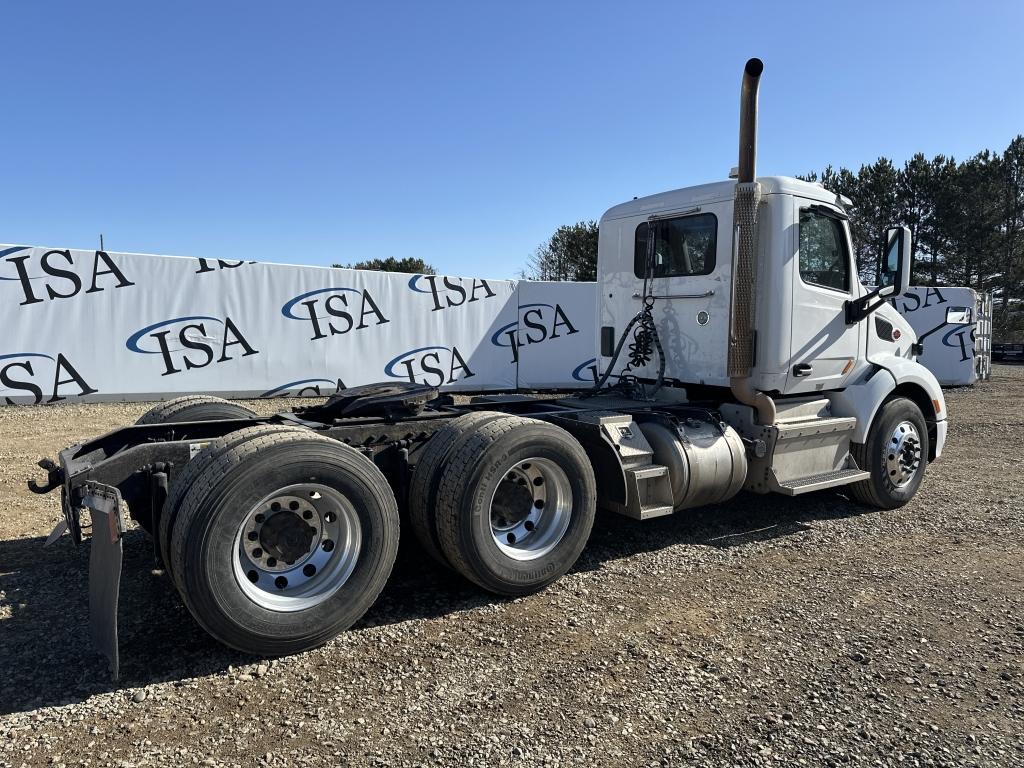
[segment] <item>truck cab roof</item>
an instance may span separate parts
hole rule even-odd
[[[635,199],[615,206],[607,210],[602,217],[601,221],[679,210],[706,203],[717,202],[733,198],[736,185],[735,180],[727,180],[673,190]],[[782,176],[758,177],[763,194],[791,194],[835,205],[838,197],[819,184]]]

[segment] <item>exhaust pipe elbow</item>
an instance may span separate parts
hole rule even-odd
[[[745,64],[741,88],[740,115],[740,137],[737,179],[739,183],[749,183],[755,181],[758,96],[759,80],[764,68],[763,62],[757,58],[751,58]]]
[[[733,394],[739,402],[754,408],[757,413],[758,423],[765,425],[771,425],[775,423],[777,414],[775,404],[771,397],[764,393],[754,389],[751,377],[731,377],[730,382],[730,387]]]

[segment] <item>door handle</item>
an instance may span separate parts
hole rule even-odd
[[[795,364],[793,368],[793,375],[796,377],[806,377],[811,375],[813,371],[813,365],[806,363]]]

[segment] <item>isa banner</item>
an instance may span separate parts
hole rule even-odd
[[[326,395],[350,386],[381,381],[416,381],[450,390],[513,390],[517,388],[578,388],[593,379],[580,364],[595,356],[595,285],[539,284],[494,280],[50,248],[0,244],[0,403],[51,403],[72,400],[150,400],[192,393],[255,397]]]

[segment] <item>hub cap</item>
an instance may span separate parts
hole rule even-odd
[[[916,427],[911,421],[903,421],[895,427],[885,448],[885,468],[890,482],[897,488],[905,487],[913,480],[921,465],[921,437]]]
[[[320,484],[309,483],[289,486],[276,491],[256,504],[245,517],[236,536],[234,571],[242,591],[261,607],[276,611],[294,611],[309,608],[327,599],[347,581],[358,559],[361,539],[359,519],[349,500],[336,490]]]
[[[490,507],[490,524],[493,540],[504,555],[517,560],[532,560],[547,554],[560,542],[569,526],[572,507],[572,490],[566,473],[552,460],[541,458],[531,458],[518,462],[506,469],[505,475],[492,496]]]

